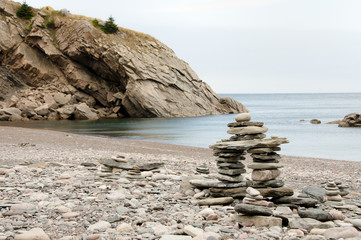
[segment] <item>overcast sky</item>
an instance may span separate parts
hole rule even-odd
[[[111,14],[120,26],[149,34],[166,44],[176,52],[177,56],[189,63],[203,81],[207,82],[217,93],[261,93],[306,92],[361,92],[361,0],[131,0],[103,0],[99,1],[85,0],[26,0],[29,5],[38,8],[50,6],[57,10],[65,8],[72,13],[106,20]]]

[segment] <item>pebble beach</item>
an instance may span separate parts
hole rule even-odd
[[[213,177],[216,172],[216,166],[211,149],[191,147],[159,143],[118,140],[46,130],[32,129],[0,126],[0,133],[0,216],[0,239],[188,239],[328,239],[316,234],[319,238],[311,238],[310,229],[300,228],[289,229],[284,227],[258,228],[251,226],[241,226],[231,217],[235,212],[233,207],[237,200],[231,204],[208,206],[198,204],[199,199],[207,197],[207,192],[190,186],[189,179],[203,176],[195,171],[198,166],[207,166],[211,172],[206,177]],[[283,166],[281,178],[287,186],[299,193],[305,186],[315,186],[320,187],[329,180],[338,180],[349,186],[350,193],[345,201],[350,201],[357,207],[342,212],[346,218],[360,219],[361,173],[360,162],[286,156],[282,155],[281,162]],[[116,173],[118,177],[112,180],[100,178],[97,174],[100,167],[99,159],[120,157],[142,163],[155,162],[165,164],[161,168],[141,173],[142,178],[135,181],[127,179],[120,170]],[[334,227],[350,228],[357,225],[344,221],[341,226],[334,223]],[[245,164],[251,163],[250,157],[246,156]],[[40,238],[29,238],[33,234]]]

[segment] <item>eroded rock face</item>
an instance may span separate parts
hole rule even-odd
[[[10,1],[0,1],[0,64],[0,83],[10,91],[0,90],[0,99],[7,104],[13,93],[18,97],[27,99],[32,96],[37,108],[47,103],[48,109],[47,115],[43,115],[46,111],[41,111],[40,116],[33,108],[29,110],[30,114],[21,114],[24,119],[38,115],[45,119],[50,115],[54,116],[58,108],[63,108],[69,105],[85,103],[89,109],[100,117],[129,117],[173,117],[198,116],[212,114],[235,113],[247,111],[243,105],[231,98],[220,98],[205,82],[201,81],[187,63],[177,58],[172,50],[157,40],[148,35],[124,29],[120,29],[119,33],[107,35],[85,20],[78,20],[72,15],[64,16],[55,12],[47,12],[48,16],[39,13],[30,21],[24,21],[16,17],[15,11],[21,5]],[[48,20],[54,20],[55,29],[49,29],[45,27]]]

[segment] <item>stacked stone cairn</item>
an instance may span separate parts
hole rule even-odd
[[[328,181],[325,187],[326,193],[326,195],[327,201],[339,203],[341,203],[343,199],[341,195],[340,196],[340,191],[335,181],[329,180],[331,181]]]
[[[272,137],[271,139],[267,139],[264,133],[268,131],[263,122],[251,122],[251,115],[248,113],[242,113],[237,115],[234,122],[228,124],[229,130],[226,132],[233,135],[229,139],[225,139],[210,146],[213,150],[214,156],[216,156],[217,171],[216,180],[191,180],[190,183],[199,188],[209,188],[212,197],[246,197],[246,188],[250,186],[258,188],[264,197],[276,197],[289,196],[293,194],[293,190],[281,187],[285,184],[280,180],[275,180],[280,174],[279,168],[283,166],[278,164],[279,155],[275,151],[280,151],[280,145],[289,141],[285,138]],[[252,152],[253,163],[247,166],[253,170],[252,176],[253,181],[243,180],[243,175],[246,171],[245,166],[242,162],[245,158],[247,151]]]

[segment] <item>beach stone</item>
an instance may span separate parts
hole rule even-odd
[[[247,193],[251,196],[257,196],[262,194],[257,190],[251,187],[248,187],[246,190]]]
[[[238,122],[232,122],[227,124],[228,127],[236,127],[251,126],[257,126],[261,127],[265,124],[262,122],[255,122],[245,121],[242,121]]]
[[[258,134],[244,135],[240,135],[232,136],[227,140],[230,141],[238,141],[251,140],[262,139],[266,138],[266,134],[261,133],[263,134]]]
[[[326,200],[326,190],[323,188],[316,187],[312,186],[305,187],[307,188],[302,189],[302,193],[306,194],[307,195],[312,198],[316,199],[321,202],[325,202]]]
[[[251,115],[248,113],[242,113],[238,114],[235,118],[236,122],[249,121],[251,120]]]
[[[67,212],[62,214],[62,218],[67,219],[75,218],[76,217],[80,215],[80,213],[76,212]]]
[[[352,225],[353,223],[353,226],[361,229],[361,219],[349,219],[349,221]]]
[[[323,234],[326,230],[327,229],[317,228],[313,228],[310,232],[310,234],[317,235],[323,235]]]
[[[342,212],[335,209],[333,209],[329,211],[329,214],[334,218],[332,219],[339,220],[343,220],[347,217],[346,216],[342,214]]]
[[[248,198],[244,198],[242,201],[242,203],[246,204],[250,204],[253,205],[258,206],[273,207],[275,205],[271,202],[270,202],[263,200],[259,200],[253,201]]]
[[[210,198],[199,200],[198,203],[200,205],[220,205],[229,204],[233,202],[235,200],[231,197],[222,197],[218,198]]]
[[[263,216],[254,216],[238,215],[234,214],[233,216],[232,214],[232,219],[237,222],[245,226],[252,226],[252,225],[258,228],[261,227],[265,227],[270,228],[268,227],[276,226],[282,228],[282,219],[277,217]]]
[[[245,181],[241,182],[233,183],[227,182],[223,182],[218,180],[198,179],[193,179],[189,181],[193,186],[201,188],[209,188],[213,187],[218,188],[230,188],[245,187],[250,183]]]
[[[247,151],[249,153],[257,153],[255,154],[270,153],[275,151],[279,151],[282,149],[279,147],[274,147],[272,148],[252,148]]]
[[[271,209],[267,207],[262,206],[258,206],[246,204],[244,204],[240,203],[242,204],[237,204],[234,208],[236,212],[241,213],[247,215],[256,215],[271,216],[273,213]]]
[[[229,182],[241,182],[243,180],[243,176],[242,175],[230,176],[221,174],[217,174],[216,177],[219,180]]]
[[[294,197],[290,195],[289,195],[287,196],[286,196],[274,199],[273,202],[277,204],[292,204],[301,206],[306,207],[315,207],[319,202],[318,200],[311,198],[306,198]]]
[[[333,220],[333,219],[332,215],[325,211],[315,208],[317,209],[311,209],[303,210],[299,209],[298,212],[299,216],[302,218],[310,218],[315,219],[319,221],[329,221]]]
[[[264,161],[268,162],[272,160],[276,160],[281,159],[281,156],[279,154],[275,153],[258,154],[253,153],[252,155],[251,153],[251,157],[255,160],[260,161]]]
[[[291,229],[287,231],[287,235],[290,236],[302,237],[304,236],[304,232],[299,229]]]
[[[193,238],[193,240],[218,240],[222,239],[220,234],[213,232],[204,232],[204,233]]]
[[[115,193],[107,194],[106,197],[107,199],[112,201],[116,201],[123,200],[126,198],[125,194],[123,192],[113,192]]]
[[[241,169],[245,168],[245,166],[242,162],[232,163],[217,161],[217,167],[220,168],[235,169]]]
[[[346,222],[345,222],[341,220],[334,220],[333,223],[335,223],[337,227],[353,227],[353,224]]]
[[[96,223],[91,225],[88,227],[88,231],[97,232],[103,232],[107,230],[107,229],[111,227],[111,224],[109,222],[105,221],[100,221]]]
[[[124,233],[133,231],[133,226],[132,228],[131,224],[127,223],[122,223],[118,225],[116,229],[116,231],[120,233]]]
[[[50,240],[49,236],[40,228],[34,228],[30,230],[21,234],[15,235],[15,240]]]
[[[283,166],[279,164],[275,163],[252,163],[247,166],[247,167],[251,169],[260,170],[271,169],[275,169],[282,168]]]
[[[356,228],[352,227],[334,227],[336,228],[331,228],[326,230],[323,234],[327,239],[332,239],[349,238],[356,238],[360,236],[359,233]]]
[[[251,176],[252,180],[257,181],[267,181],[272,180],[278,177],[281,173],[282,172],[278,169],[273,169],[271,170],[256,170],[252,171],[252,175]]]
[[[323,223],[315,219],[309,218],[300,218],[298,219],[293,219],[289,221],[289,226],[290,228],[299,229],[305,229],[308,231],[309,231],[313,228],[320,226]]]
[[[286,196],[292,196],[294,192],[293,193],[293,189],[286,187],[282,187],[278,188],[257,188],[258,192],[259,190],[260,192],[263,197],[267,197],[280,198]]]
[[[99,234],[92,234],[88,236],[87,235],[86,240],[97,240],[101,238],[101,235]]]
[[[188,235],[194,237],[202,234],[205,232],[202,229],[193,227],[192,225],[186,225],[183,230],[185,234],[186,233]]]
[[[211,188],[209,189],[212,197],[235,197],[233,198],[245,197],[246,195],[246,189],[245,187],[242,187],[238,188]]]
[[[274,180],[264,181],[252,181],[251,183],[251,187],[258,188],[265,188],[269,187],[274,188],[279,188],[284,186],[284,182],[283,180],[275,179]]]
[[[229,134],[257,134],[264,133],[268,131],[268,128],[264,126],[260,127],[254,126],[249,126],[245,127],[236,127],[228,129],[227,132]]]
[[[193,238],[191,236],[181,235],[162,235],[160,239],[161,240],[192,240]]]
[[[246,172],[246,169],[225,169],[219,168],[218,171],[218,173],[225,175],[233,176],[238,175],[239,175]]]
[[[337,196],[327,196],[327,201],[333,201],[340,202],[344,199],[339,195],[335,195]]]
[[[13,211],[29,211],[36,210],[37,208],[37,206],[33,204],[24,202],[24,203],[15,204],[11,205],[11,206],[10,210]]]
[[[304,238],[302,239],[307,240],[326,240],[326,238],[324,236],[320,235],[309,235]]]
[[[293,213],[293,212],[289,207],[279,206],[275,209],[274,213],[277,213],[277,215],[290,215],[290,217]]]
[[[199,216],[200,214],[203,218],[207,218],[207,217],[214,214],[214,210],[210,208],[207,208],[203,209],[200,213],[199,211]]]

